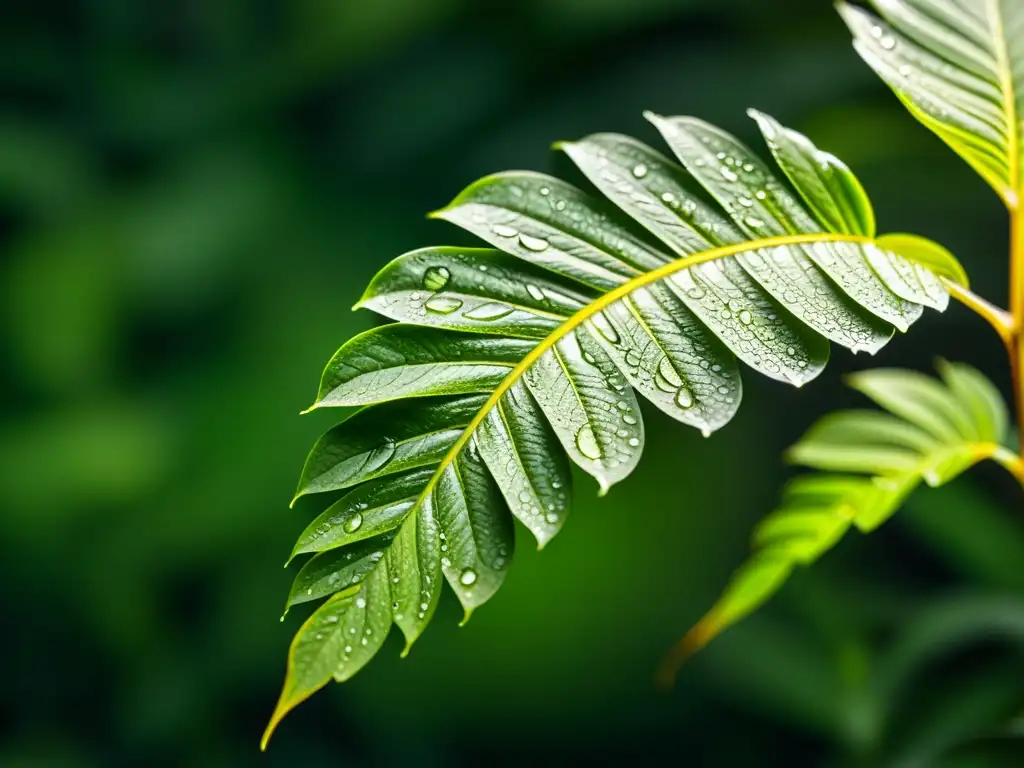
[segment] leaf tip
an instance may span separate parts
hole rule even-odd
[[[464,609],[464,615],[458,626],[463,627],[467,624],[471,617],[473,613],[473,609],[468,607]]]
[[[287,678],[277,704],[260,740],[260,751],[265,752],[272,737],[277,727],[286,715],[315,691],[310,691],[296,695],[289,695],[289,682]]]
[[[305,409],[299,412],[299,415],[306,415],[310,413],[320,407],[322,401],[317,401]]]
[[[695,653],[705,647],[710,640],[717,635],[721,628],[718,624],[717,613],[713,610],[707,614],[692,628],[685,635],[666,655],[656,671],[655,680],[657,687],[662,690],[667,691],[673,688],[681,666]]]
[[[430,220],[447,220],[447,215],[450,209],[447,207],[437,209],[426,214],[426,218]]]
[[[657,125],[665,121],[665,118],[661,115],[653,111],[649,110],[644,110],[642,115],[645,119],[653,124]]]

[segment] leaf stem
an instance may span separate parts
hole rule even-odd
[[[992,304],[968,289],[950,280],[943,279],[944,284],[951,296],[973,311],[989,323],[1001,338],[1009,350],[1014,342],[1014,320],[1012,315],[1005,310]]]
[[[1009,354],[1018,431],[1024,440],[1024,379],[1021,368],[1024,357],[1024,336],[1020,330],[1024,321],[1024,219],[1021,215],[1017,203],[1010,210],[1010,290],[1011,334],[1007,346]],[[1024,478],[1018,477],[1024,486]]]

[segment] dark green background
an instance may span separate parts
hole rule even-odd
[[[422,217],[482,174],[525,167],[576,177],[548,145],[597,131],[621,131],[658,143],[641,110],[701,116],[755,142],[746,107],[767,111],[848,161],[872,195],[882,231],[913,231],[942,241],[964,261],[980,293],[1005,302],[1006,214],[992,192],[904,110],[854,53],[842,22],[824,0],[195,0],[172,2],[9,0],[0,17],[0,297],[3,421],[0,430],[0,648],[3,660],[0,766],[462,765],[636,763],[736,766],[871,765],[1024,765],[1019,713],[1024,712],[1024,518],[1019,487],[986,467],[943,491],[920,493],[901,517],[867,540],[855,533],[811,571],[799,574],[774,603],[689,662],[672,694],[655,693],[650,677],[662,653],[708,606],[744,554],[749,529],[772,506],[787,472],[778,456],[818,415],[860,401],[841,386],[841,372],[878,364],[927,368],[936,354],[978,365],[1006,388],[1006,365],[996,336],[961,307],[927,317],[873,360],[840,352],[820,382],[802,392],[748,374],[745,408],[711,441],[650,411],[647,454],[636,474],[599,502],[594,484],[581,480],[573,519],[540,557],[523,541],[502,592],[463,629],[451,594],[408,660],[399,660],[397,637],[352,683],[330,687],[287,718],[264,757],[257,740],[277,696],[297,615],[277,623],[291,575],[280,568],[296,535],[320,508],[316,498],[286,509],[305,452],[333,414],[297,415],[312,400],[321,367],[346,337],[374,323],[370,314],[348,312],[376,268],[418,246],[471,242],[452,227]]]

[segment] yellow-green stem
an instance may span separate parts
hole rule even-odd
[[[1021,368],[1024,357],[1024,335],[1021,330],[1024,323],[1024,220],[1016,204],[1011,208],[1010,259],[1010,291],[1011,337],[1007,345],[1010,359],[1013,389],[1018,431],[1021,441],[1024,442],[1024,379]],[[1017,475],[1019,479],[1024,472]]]

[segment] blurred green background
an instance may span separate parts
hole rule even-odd
[[[672,694],[656,693],[650,679],[660,656],[707,607],[744,554],[751,525],[771,508],[786,475],[778,454],[824,411],[859,401],[842,387],[840,373],[875,364],[929,368],[936,353],[975,364],[1009,386],[998,339],[961,307],[928,317],[874,360],[840,352],[820,382],[800,393],[751,374],[739,418],[710,441],[649,411],[648,455],[635,475],[598,503],[594,484],[581,480],[572,520],[541,557],[524,545],[501,593],[463,629],[451,594],[408,660],[399,660],[397,638],[351,684],[331,686],[287,718],[264,757],[256,746],[281,684],[287,645],[301,617],[277,623],[291,575],[280,568],[295,537],[322,505],[315,498],[286,509],[305,452],[333,414],[300,417],[333,350],[374,318],[348,311],[377,267],[415,246],[470,243],[462,232],[423,217],[481,174],[516,167],[577,177],[548,145],[597,131],[621,131],[658,144],[640,111],[699,115],[754,142],[747,106],[767,111],[847,160],[873,196],[882,231],[914,231],[945,242],[966,264],[980,293],[1005,302],[1006,213],[982,181],[909,116],[852,51],[846,30],[826,0],[191,0],[152,4],[113,0],[11,1],[0,23],[0,302],[4,416],[0,433],[0,539],[3,659],[0,766],[628,764],[654,754],[667,763],[720,766],[1024,766],[1024,518],[1019,487],[985,467],[941,492],[925,492],[870,540],[853,534],[811,571],[800,573],[773,603],[689,662]]]

